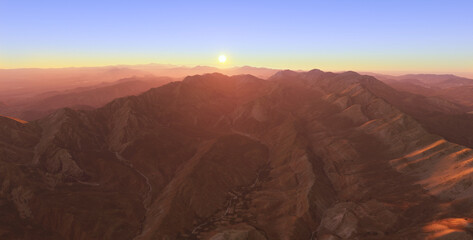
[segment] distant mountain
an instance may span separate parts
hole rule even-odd
[[[128,65],[96,67],[63,68],[41,69],[0,69],[0,101],[8,105],[17,105],[26,101],[30,101],[40,95],[48,96],[48,94],[65,93],[72,89],[78,89],[95,88],[99,85],[105,86],[120,79],[129,78],[140,78],[154,76],[163,76],[175,79],[180,80],[186,76],[207,73],[218,72],[230,75],[251,74],[263,78],[267,78],[278,71],[274,69],[249,67],[250,66],[226,68],[218,68],[206,66],[200,66],[192,67],[158,64],[148,64],[144,65]]]
[[[438,91],[436,95],[443,97],[450,100],[451,101],[461,104],[468,107],[471,110],[473,110],[473,85],[463,85],[465,86],[447,88],[440,91]]]
[[[174,80],[172,78],[164,77],[140,77],[142,78],[133,77],[119,80],[113,83],[104,83],[94,86],[77,88],[61,92],[48,92],[26,99],[22,102],[12,105],[0,107],[0,113],[7,115],[16,117],[27,120],[34,120],[45,116],[61,108],[69,107],[75,109],[92,109],[102,106],[116,98],[139,94],[151,88],[161,86]]]
[[[149,75],[149,73],[133,69],[118,67],[92,67],[90,68],[67,68],[45,69],[0,69],[0,83],[2,87],[0,89],[0,100],[7,103],[12,102],[26,98],[48,91],[63,91],[69,89],[86,86],[92,86],[104,82],[115,81],[119,79],[136,76],[136,77]]]
[[[408,82],[417,85],[434,88],[439,88],[443,89],[445,88],[462,86],[467,85],[473,85],[473,79],[471,79],[450,74],[409,74],[397,76],[387,75],[383,74],[367,73],[374,76],[383,81],[388,82]]]
[[[435,74],[409,74],[407,75],[402,75],[397,77],[398,80],[419,80],[423,83],[432,86],[443,88],[457,87],[467,85],[473,85],[473,79],[466,78],[457,76],[450,74],[439,75]]]
[[[410,75],[395,76],[379,75],[378,78],[398,90],[426,96],[439,98],[453,102],[467,107],[467,112],[473,110],[473,79],[464,78],[453,75],[416,74],[408,74]]]
[[[203,66],[188,67],[182,66],[165,65],[151,64],[145,65],[137,65],[125,66],[123,67],[131,68],[136,70],[143,71],[156,75],[161,76],[179,77],[181,78],[192,75],[201,74],[212,73],[216,72],[228,75],[235,75],[248,74],[253,75],[260,78],[266,79],[274,74],[279,71],[278,69],[262,68],[247,66],[240,67],[222,68]]]
[[[0,238],[8,239],[257,239],[473,239],[473,180],[472,149],[448,141],[423,126],[429,126],[425,119],[408,114],[419,104],[426,116],[439,113],[456,116],[460,110],[457,105],[398,91],[373,77],[350,72],[337,74],[314,70],[307,72],[282,71],[265,80],[249,75],[226,76],[218,73],[193,76],[152,89],[138,96],[120,98],[92,111],[61,109],[42,119],[24,124],[0,116],[0,212]]]

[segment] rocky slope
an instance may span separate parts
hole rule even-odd
[[[424,75],[427,77],[421,81],[415,79],[395,80],[383,79],[387,84],[399,91],[383,90],[378,91],[380,96],[404,112],[412,116],[424,126],[430,132],[440,135],[453,142],[473,148],[473,116],[472,112],[473,96],[473,86],[468,84],[472,84],[473,80],[447,75]],[[436,85],[436,83],[446,83],[465,84],[457,87],[452,87],[442,88],[442,85]]]
[[[372,77],[350,72],[335,74],[314,70],[303,73],[284,71],[277,73],[267,81],[248,75],[228,77],[220,74],[197,75],[150,90],[141,95],[117,99],[101,108],[89,111],[60,110],[38,121],[23,123],[0,117],[0,181],[2,188],[0,196],[0,238],[9,239],[70,239],[323,239],[472,239],[473,193],[473,153],[471,149],[450,142],[427,131],[418,121],[394,105],[400,93]]]
[[[473,110],[473,79],[465,78],[453,75],[418,74],[414,74],[398,76],[394,76],[375,74],[373,75],[397,90],[411,93],[435,99],[444,99],[464,106],[469,111]]]

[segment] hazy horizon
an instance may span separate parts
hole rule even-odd
[[[145,66],[154,65],[162,67],[176,68],[180,67],[185,68],[191,68],[204,67],[215,68],[223,70],[241,68],[247,67],[258,68],[263,68],[277,70],[307,71],[318,69],[324,71],[335,72],[339,72],[354,71],[364,75],[377,74],[395,76],[399,76],[411,74],[426,74],[447,75],[452,74],[460,77],[469,78],[473,78],[473,72],[455,72],[433,71],[428,72],[410,71],[383,71],[365,70],[343,69],[324,69],[316,67],[304,69],[277,68],[268,67],[264,66],[257,66],[243,65],[233,66],[197,65],[181,65],[175,64],[153,63],[145,63],[141,64],[116,64],[110,65],[88,66],[75,66],[53,67],[32,67],[10,68],[0,68],[0,70],[7,70],[40,69],[45,70],[64,69],[87,68],[103,68],[122,67]]]
[[[196,3],[138,1],[133,3],[101,1],[62,2],[53,0],[40,2],[30,1],[5,1],[0,10],[0,33],[2,40],[0,47],[0,69],[86,67],[118,65],[138,65],[152,63],[192,66],[233,67],[238,66],[250,66],[280,69],[306,70],[317,68],[329,71],[346,71],[371,72],[387,74],[426,73],[446,73],[469,77],[473,77],[473,47],[473,33],[470,28],[473,21],[473,17],[469,12],[473,5],[471,1],[390,1],[357,3],[349,1],[341,1],[327,3],[302,1],[292,2],[250,2],[227,3],[208,1]],[[218,63],[217,57],[223,54],[227,56],[225,64]]]

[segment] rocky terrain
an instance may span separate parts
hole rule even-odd
[[[440,135],[453,142],[473,148],[473,80],[452,75],[418,74],[412,74],[395,77],[383,75],[379,76],[384,82],[399,91],[394,92],[390,91],[382,92],[384,98],[404,112],[412,116],[424,126],[430,132]]]
[[[322,240],[335,239],[473,239],[473,150],[454,140],[448,140],[422,117],[411,115],[415,108],[455,115],[462,108],[448,102],[427,101],[423,98],[411,98],[372,77],[349,72],[337,74],[314,70],[307,72],[280,71],[266,81],[250,75],[226,76],[218,73],[193,76],[152,89],[138,96],[119,98],[98,109],[85,111],[62,109],[36,121],[22,122],[0,116],[0,239],[164,239],[249,239],[253,240],[290,239]]]
[[[399,76],[380,75],[375,74],[376,77],[396,89],[401,91],[408,92],[437,99],[440,98],[462,105],[470,111],[473,110],[473,79],[466,78],[453,75],[418,74],[411,74]]]

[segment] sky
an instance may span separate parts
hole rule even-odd
[[[154,63],[184,65],[203,65],[227,67],[244,65],[290,69],[306,69],[370,71],[388,73],[405,72],[454,73],[473,76],[473,0],[369,0],[281,1],[204,1],[199,1],[85,0],[78,1],[50,0],[0,0],[0,68],[28,68],[97,66],[123,64],[141,64]],[[220,64],[217,57],[224,53],[228,60],[225,64]]]

